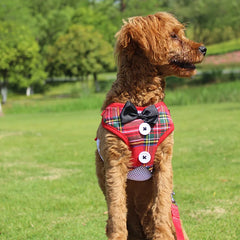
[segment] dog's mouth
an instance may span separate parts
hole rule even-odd
[[[191,70],[195,70],[196,68],[196,67],[193,63],[189,62],[183,62],[175,60],[173,60],[172,59],[171,64],[176,66],[182,69]]]

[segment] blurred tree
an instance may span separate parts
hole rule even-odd
[[[76,0],[46,0],[48,1],[40,0],[19,0],[17,1],[21,1],[23,5],[27,6],[30,10],[31,13],[33,17],[40,14],[41,15],[45,17],[53,10],[61,10],[67,8],[65,7],[70,7],[75,9],[79,6],[86,6],[90,3],[89,2],[88,0],[80,0],[82,1]],[[13,0],[16,1],[18,0]]]
[[[101,33],[104,38],[104,39],[113,44],[115,42],[114,40],[114,36],[118,29],[118,28],[114,22],[115,18],[119,15],[117,11],[114,7],[112,7],[107,4],[106,5],[102,4],[98,4],[93,7],[91,6],[78,8],[73,15],[72,19],[72,23],[75,24],[87,25],[87,26],[91,25],[92,26],[100,33]],[[112,12],[110,14],[110,8]],[[113,15],[115,16],[110,16]]]
[[[6,93],[6,89],[9,83],[17,89],[26,88],[29,86],[40,85],[44,83],[46,77],[46,73],[44,72],[44,68],[42,59],[39,53],[39,48],[37,43],[27,28],[13,23],[8,22],[4,22],[0,24],[0,50],[0,77],[1,87]]]
[[[229,2],[228,0],[197,0],[193,1],[187,0],[170,0],[169,6],[178,17],[178,18],[184,22],[190,23],[192,28],[193,33],[193,37],[196,41],[200,41],[208,44],[220,42],[228,40],[239,37],[240,35],[239,28],[240,30],[240,8],[238,0],[233,0]]]
[[[146,15],[153,14],[159,11],[163,11],[166,10],[167,6],[166,0],[159,1],[157,0],[130,0],[128,1],[123,1],[125,2],[125,6],[124,15],[123,13],[124,18],[133,16]]]
[[[120,0],[120,11],[123,12],[125,10],[126,6],[126,0]]]
[[[34,34],[40,46],[40,52],[44,53],[44,49],[48,44],[53,44],[56,40],[61,34],[65,33],[71,24],[71,19],[74,12],[79,6],[88,6],[89,2],[88,0],[49,0],[45,1],[39,0],[27,0],[29,1],[20,0],[24,3],[22,4],[27,6],[33,18],[36,22],[34,32]]]
[[[48,45],[50,45],[54,43],[59,36],[66,32],[69,27],[71,24],[71,18],[73,14],[74,10],[70,7],[66,7],[66,8],[60,10],[54,9],[50,11],[49,11],[48,15],[44,16],[40,14],[36,15],[37,22],[38,20],[37,29],[35,34],[37,41],[38,41],[41,48],[40,50],[43,54],[44,52],[44,48]]]
[[[23,0],[10,0],[12,1],[6,0],[1,0],[0,3],[0,21],[3,22],[16,22],[21,25],[33,26],[33,18],[32,21],[28,21],[31,19],[31,13],[28,7],[23,2]]]
[[[94,76],[96,87],[97,85],[97,74],[101,72],[105,72],[113,69],[113,50],[111,45],[106,41],[105,41],[100,33],[96,32],[92,26],[73,25],[69,28],[69,32],[59,37],[53,46],[48,46],[48,58],[47,56],[48,64],[48,70],[51,76],[60,76],[79,77],[87,76],[92,73]]]

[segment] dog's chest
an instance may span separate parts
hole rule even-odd
[[[159,145],[174,129],[174,125],[168,109],[166,105],[162,102],[153,105],[157,108],[157,118],[154,124],[148,124],[145,120],[137,118],[124,124],[120,116],[123,109],[125,107],[124,104],[114,103],[110,105],[103,111],[102,116],[102,126],[113,133],[120,137],[128,146],[132,153],[132,170],[140,167],[144,167],[148,169],[151,174],[153,167],[154,159],[156,150]],[[143,107],[136,107],[137,114],[141,115],[145,108]],[[131,113],[128,114],[131,116]]]

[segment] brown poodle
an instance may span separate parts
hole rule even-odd
[[[102,108],[103,112],[103,119],[98,129],[97,134],[96,168],[99,184],[106,198],[108,209],[107,234],[109,240],[164,240],[177,239],[176,231],[173,222],[171,212],[171,195],[173,188],[172,158],[173,146],[173,124],[168,110],[164,102],[165,77],[172,75],[180,77],[190,77],[196,73],[195,64],[201,62],[207,50],[203,45],[187,39],[184,33],[184,26],[175,19],[171,14],[161,12],[144,17],[134,17],[127,20],[117,34],[116,53],[118,64],[118,70],[117,79],[108,93]],[[184,231],[184,240],[188,239]]]

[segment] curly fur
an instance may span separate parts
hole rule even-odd
[[[173,187],[172,159],[173,143],[173,133],[168,136],[159,146],[154,159],[154,173],[152,178],[146,181],[140,182],[127,180],[127,175],[130,165],[131,153],[127,145],[118,137],[105,129],[100,125],[97,132],[97,138],[100,139],[100,152],[105,162],[103,162],[96,150],[96,168],[99,184],[106,198],[108,209],[107,234],[109,240],[167,240],[176,239],[176,235],[171,216],[171,194]],[[165,78],[167,76],[174,75],[182,77],[189,77],[195,74],[196,72],[193,64],[201,62],[206,52],[200,50],[203,44],[196,43],[186,38],[184,32],[184,26],[180,23],[169,13],[160,12],[155,14],[144,17],[134,17],[128,19],[116,35],[117,39],[115,52],[118,64],[118,70],[117,79],[108,93],[102,108],[104,110],[109,104],[114,102],[125,103],[129,100],[137,106],[148,106],[164,100]],[[187,236],[184,232],[186,240]]]

